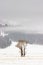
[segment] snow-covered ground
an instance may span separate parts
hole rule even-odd
[[[28,44],[26,48],[26,56],[43,56],[43,45],[39,45],[33,44]]]
[[[26,56],[24,57],[20,57],[20,52],[19,48],[15,47],[15,45],[19,42],[15,42],[13,40],[11,46],[8,47],[4,49],[0,49],[0,65],[4,65],[2,64],[7,65],[21,65],[19,64],[24,65],[43,65],[43,45],[30,44],[29,43],[26,47]]]
[[[15,47],[15,45],[19,42],[13,42],[13,40],[11,46],[8,47],[3,49],[0,49],[0,55],[12,56],[19,56],[20,55],[19,52],[20,51],[19,48]]]

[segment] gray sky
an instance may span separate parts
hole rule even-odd
[[[4,23],[2,22],[6,22],[10,23],[8,22],[13,23],[17,23],[18,25],[18,23],[23,26],[22,29],[24,26],[24,29],[31,30],[33,31],[34,29],[36,31],[43,32],[43,0],[0,0],[0,19],[3,21],[0,21],[0,22]]]

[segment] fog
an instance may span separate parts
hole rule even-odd
[[[21,28],[19,29],[24,30],[28,32],[31,31],[29,32],[33,31],[31,32],[43,33],[43,0],[3,0],[5,1],[1,0],[0,1],[0,23],[4,23],[13,24],[17,23],[15,24],[20,25],[18,29]],[[17,27],[18,27],[18,26],[17,25]]]

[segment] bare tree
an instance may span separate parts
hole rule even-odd
[[[18,47],[21,51],[21,56],[25,56],[25,50],[27,43],[27,41],[25,40],[19,40],[17,45],[15,46]]]

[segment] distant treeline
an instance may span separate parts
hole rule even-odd
[[[0,24],[0,27],[7,27],[9,25],[7,24]]]

